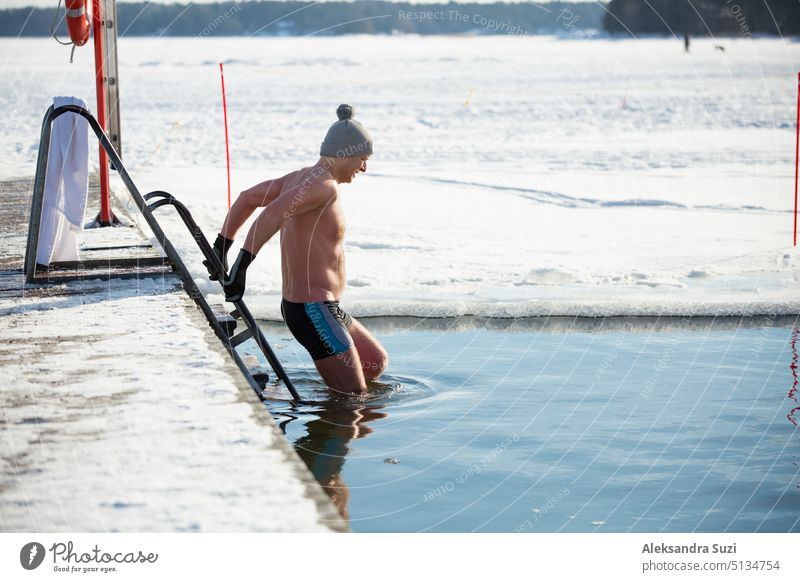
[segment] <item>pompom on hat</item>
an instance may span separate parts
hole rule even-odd
[[[369,133],[361,123],[354,119],[354,108],[347,104],[341,104],[336,111],[339,120],[330,127],[321,145],[320,152],[321,156],[340,158],[368,156],[373,154],[373,141]]]

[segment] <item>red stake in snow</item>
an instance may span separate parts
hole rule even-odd
[[[798,72],[797,110],[796,139],[795,189],[794,208],[794,246],[797,247],[797,226],[798,204],[798,166],[800,159],[800,72]]]
[[[227,192],[228,208],[230,211],[231,203],[231,190],[230,167],[229,145],[228,130],[227,113],[225,89],[223,68],[223,64],[221,61],[219,64],[220,69],[222,93],[225,133],[226,156],[227,174]]]

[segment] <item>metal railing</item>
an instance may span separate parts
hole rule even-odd
[[[282,380],[296,402],[303,402],[294,387],[253,316],[242,299],[233,302],[237,309],[230,314],[235,318],[243,320],[247,329],[233,336],[228,336],[228,346],[230,350],[234,351],[236,347],[249,339],[253,338],[259,348],[280,380]],[[144,196],[145,201],[151,202],[148,207],[152,212],[162,206],[168,205],[173,206],[176,210],[207,260],[218,274],[220,283],[226,275],[223,265],[210,244],[186,207],[169,193],[162,191],[154,191]]]
[[[55,108],[51,105],[45,114],[41,131],[34,182],[25,259],[23,267],[26,283],[36,283],[36,260],[38,252],[41,221],[53,120],[66,113],[73,113],[84,117],[97,137],[103,149],[124,183],[136,205],[175,269],[183,275],[186,270],[180,258],[149,211],[145,202],[108,137],[92,114],[86,109],[76,105],[68,105]]]
[[[52,126],[53,120],[66,113],[74,113],[86,119],[129,192],[134,202],[183,283],[185,289],[201,309],[217,335],[221,339],[259,397],[263,397],[261,388],[237,352],[236,347],[252,337],[270,364],[278,378],[282,380],[296,402],[303,402],[243,300],[235,302],[236,310],[232,315],[243,320],[248,329],[232,337],[221,325],[212,309],[200,291],[182,260],[153,215],[153,210],[165,205],[171,205],[175,207],[203,253],[218,272],[224,273],[223,267],[209,243],[185,206],[168,193],[161,191],[152,192],[143,197],[133,181],[110,140],[97,121],[87,109],[75,105],[68,105],[55,108],[51,106],[47,111],[43,121],[35,174],[24,270],[27,284],[35,281],[37,251]],[[148,205],[148,199],[156,199]]]

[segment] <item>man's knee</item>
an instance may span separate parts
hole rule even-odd
[[[335,392],[343,394],[357,394],[365,392],[367,388],[361,370],[361,364],[353,350],[349,350],[315,361],[317,368],[326,384]]]
[[[382,347],[379,350],[362,361],[362,367],[364,375],[367,380],[373,380],[379,377],[384,372],[388,365],[388,354]]]
[[[352,349],[345,352],[336,353],[334,357],[344,366],[348,368],[353,370],[357,369],[362,366],[362,360],[355,351]]]

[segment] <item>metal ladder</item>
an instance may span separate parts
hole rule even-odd
[[[151,204],[142,196],[108,137],[90,111],[75,105],[48,108],[43,120],[34,187],[34,193],[43,190],[46,174],[52,122],[63,113],[74,113],[86,119],[134,202],[165,253],[172,267],[180,276],[186,291],[200,308],[259,397],[263,399],[263,374],[253,374],[235,348],[252,337],[279,379],[283,381],[296,403],[303,402],[245,303],[241,300],[234,303],[236,310],[230,314],[215,312],[200,291],[178,253],[161,228],[152,211],[164,205],[172,205],[178,212],[205,256],[219,273],[224,273],[222,265],[186,207],[170,194],[162,191],[151,192],[145,198],[155,200]],[[27,283],[33,283],[36,270],[36,252],[38,244],[38,225],[42,207],[41,196],[33,196],[31,219],[24,268]],[[247,329],[233,336],[237,319],[243,320]],[[262,382],[257,381],[256,375],[261,375]]]
[[[231,351],[249,339],[253,338],[258,347],[267,360],[279,379],[282,380],[296,402],[303,402],[300,397],[256,321],[242,299],[232,302],[237,308],[229,314],[234,320],[242,320],[247,328],[234,336],[235,324],[226,326],[227,340],[227,346]],[[220,283],[227,274],[209,242],[185,205],[170,194],[164,191],[153,191],[144,196],[144,200],[149,201],[148,207],[151,212],[162,206],[169,205],[174,207],[192,235],[206,259],[220,275]]]

